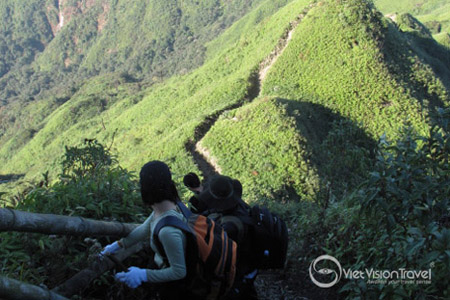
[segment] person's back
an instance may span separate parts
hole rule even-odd
[[[234,180],[225,176],[217,175],[211,179],[210,183],[206,189],[198,196],[200,203],[206,204],[208,217],[218,222],[232,239],[238,243],[238,254],[236,282],[234,289],[236,293],[229,296],[229,299],[257,299],[256,293],[253,283],[257,274],[256,263],[253,259],[254,257],[251,251],[251,241],[250,237],[252,228],[251,225],[251,219],[249,215],[249,206],[241,199],[242,191],[242,186],[238,180]]]
[[[147,205],[152,206],[153,212],[145,222],[133,230],[128,236],[105,247],[100,255],[107,256],[113,254],[123,248],[127,248],[140,241],[148,241],[155,254],[154,259],[154,267],[147,269],[140,268],[135,266],[129,268],[127,272],[120,272],[115,275],[116,280],[123,282],[131,288],[136,288],[146,282],[152,283],[158,290],[161,299],[172,299],[184,296],[189,295],[190,291],[186,286],[181,286],[186,277],[187,269],[185,253],[187,241],[185,233],[178,228],[168,226],[159,232],[158,239],[162,247],[157,249],[152,232],[161,219],[170,216],[185,222],[184,217],[179,211],[176,205],[178,199],[178,194],[169,169],[167,165],[159,161],[152,161],[143,166],[140,173],[140,188],[142,201]],[[163,248],[164,254],[159,250]]]

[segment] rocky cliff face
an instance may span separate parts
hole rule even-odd
[[[75,17],[79,15],[83,14],[92,9],[97,7],[96,12],[97,17],[97,27],[99,32],[101,32],[105,25],[107,21],[107,16],[110,9],[110,3],[106,0],[97,1],[95,0],[56,0],[52,3],[51,3],[46,7],[48,20],[51,27],[54,36],[67,24]]]

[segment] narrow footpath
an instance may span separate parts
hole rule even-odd
[[[268,72],[287,47],[297,26],[316,4],[312,3],[299,14],[295,20],[290,23],[285,33],[279,40],[275,48],[259,65],[259,70],[250,76],[249,81],[251,84],[244,99],[209,116],[195,130],[194,139],[185,144],[186,149],[192,156],[200,171],[205,180],[216,174],[221,174],[221,169],[216,160],[210,153],[208,149],[201,144],[202,140],[222,114],[227,111],[239,108],[260,96],[263,82]],[[308,282],[309,278],[307,273],[300,270],[293,272],[292,268],[286,267],[286,270],[263,271],[258,276],[255,285],[260,300],[273,300],[277,299],[290,300],[296,300],[321,299],[322,295],[317,295],[314,291],[310,289]]]
[[[279,40],[274,50],[260,63],[258,72],[251,74],[249,80],[251,84],[247,91],[246,95],[242,100],[219,111],[205,118],[203,122],[195,128],[194,136],[193,140],[188,141],[185,145],[186,150],[191,154],[202,175],[205,180],[216,174],[221,174],[221,169],[216,160],[210,153],[208,149],[203,146],[201,142],[203,138],[209,131],[218,119],[224,112],[242,107],[243,105],[251,102],[255,99],[260,96],[262,84],[268,72],[272,66],[282,54],[288,45],[297,26],[315,4],[311,4],[300,13],[295,20],[290,23],[284,35]]]

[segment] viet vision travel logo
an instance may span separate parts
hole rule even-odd
[[[408,270],[404,268],[400,268],[396,270],[376,270],[372,268],[366,268],[363,270],[344,269],[338,260],[332,256],[328,255],[322,255],[312,261],[309,268],[309,274],[311,279],[314,284],[322,288],[330,288],[339,282],[343,278],[353,280],[366,280],[366,284],[431,284],[431,269],[425,270]],[[320,268],[325,262],[328,267],[326,268]]]

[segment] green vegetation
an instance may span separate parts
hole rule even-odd
[[[395,1],[383,0],[374,0],[375,5],[386,15],[400,14],[409,13],[422,22],[433,33],[433,37],[440,42],[440,36],[447,34],[450,34],[450,3],[445,0],[429,0],[425,1],[417,0],[399,0]]]
[[[210,1],[168,3],[112,1],[107,8],[102,1],[84,2],[31,65],[8,65],[0,84],[11,102],[0,108],[0,172],[8,179],[24,173],[28,188],[18,194],[16,183],[1,184],[0,198],[8,205],[25,210],[140,222],[149,213],[138,205],[137,183],[133,173],[149,160],[159,159],[169,163],[182,195],[189,194],[180,182],[186,172],[200,172],[187,146],[201,133],[206,133],[201,142],[225,173],[243,182],[245,200],[265,204],[280,214],[289,223],[291,244],[287,273],[308,276],[307,269],[312,260],[325,253],[336,256],[344,268],[405,269],[422,270],[434,263],[432,283],[428,285],[368,285],[361,281],[342,279],[339,286],[330,292],[353,299],[448,297],[449,247],[448,214],[449,174],[448,157],[450,66],[448,49],[433,40],[439,30],[439,24],[432,24],[420,17],[446,7],[446,2],[432,1],[415,8],[397,0],[399,14],[395,24],[380,14],[369,1],[355,0],[340,1],[328,0],[311,3],[307,0]],[[0,234],[0,269],[9,276],[53,287],[86,265],[88,257],[100,250],[95,241],[91,247],[79,239],[68,238],[58,239],[28,234]],[[286,48],[270,68],[264,81],[259,83],[257,72],[295,22],[299,22]],[[70,11],[78,2],[68,1],[47,11],[50,22],[55,22],[60,8]],[[103,288],[112,281],[106,277],[95,283]],[[208,119],[220,114],[218,121],[209,129]],[[388,2],[375,1],[380,7]]]
[[[259,64],[271,51],[289,24],[304,7],[308,1],[294,1],[276,14],[270,15],[279,9],[280,4],[267,1],[257,9],[236,23],[229,29],[236,32],[236,28],[247,28],[248,31],[243,31],[239,40],[222,46],[221,52],[198,69],[190,74],[183,76],[175,76],[163,83],[154,85],[138,92],[134,89],[140,84],[116,81],[105,75],[87,83],[40,124],[41,128],[28,143],[19,150],[13,151],[13,145],[2,151],[0,162],[3,173],[18,173],[25,169],[29,179],[49,169],[51,177],[57,163],[53,159],[66,144],[77,144],[85,138],[95,138],[107,144],[112,143],[120,161],[127,169],[136,170],[150,158],[162,159],[168,162],[178,175],[197,169],[184,146],[194,135],[194,130],[206,117],[242,101],[254,85],[250,78]],[[260,23],[254,23],[258,17]],[[252,28],[246,24],[253,24]]]
[[[431,284],[367,284],[367,280],[346,280],[340,283],[340,292],[350,299],[446,299],[450,294],[448,273],[450,260],[449,201],[449,145],[450,137],[449,132],[450,110],[439,110],[438,121],[424,137],[409,129],[403,130],[402,138],[396,144],[381,138],[375,165],[370,169],[370,176],[351,194],[338,202],[330,203],[328,210],[310,205],[308,215],[302,213],[297,219],[297,226],[304,229],[296,237],[300,242],[299,248],[304,250],[306,257],[298,256],[307,263],[325,252],[331,254],[339,260],[343,268],[355,270],[369,269],[394,271],[403,268],[407,270],[431,270]]]
[[[360,184],[374,158],[375,141],[383,134],[393,139],[397,137],[399,129],[407,123],[423,134],[428,130],[426,118],[429,107],[449,105],[448,94],[442,82],[434,76],[429,66],[423,63],[418,55],[411,51],[404,37],[384,20],[371,6],[359,1],[348,1],[344,4],[326,3],[311,9],[296,29],[288,46],[269,71],[262,85],[262,94],[278,98],[268,107],[264,104],[253,104],[229,113],[226,118],[218,121],[202,142],[225,172],[243,180],[250,198],[267,197],[271,192],[275,198],[287,191],[286,187],[292,188],[300,199],[314,199],[319,203],[331,197],[341,197]],[[286,130],[280,128],[289,128],[290,135],[284,136]]]
[[[408,51],[409,50],[401,40],[396,42],[396,50],[391,45],[399,36],[393,34],[388,30],[388,26],[377,12],[362,1],[347,1],[346,4],[331,4],[318,7],[310,12],[300,25],[284,53],[269,72],[263,87],[263,94],[283,97],[289,99],[302,99],[323,105],[357,123],[362,123],[366,132],[375,138],[385,133],[393,137],[401,124],[407,120],[422,133],[426,128],[422,114],[427,113],[420,104],[422,99],[414,94],[422,93],[425,99],[431,98],[435,92],[442,102],[448,102],[448,96],[443,84],[435,78],[428,66],[423,64],[418,56]],[[402,69],[401,74],[408,74],[415,79],[405,82],[396,74],[396,69]],[[402,64],[403,60],[409,61],[410,70],[405,70]],[[423,84],[429,87],[425,92],[415,90]],[[410,56],[405,59],[399,59],[406,53]]]
[[[26,4],[9,0],[2,2],[0,9],[2,29],[0,39],[0,100],[2,104],[0,111],[0,144],[8,144],[10,149],[15,152],[32,137],[27,130],[35,132],[42,128],[41,121],[48,116],[59,106],[70,99],[84,84],[96,75],[106,75],[113,72],[130,82],[141,81],[140,86],[149,86],[175,74],[185,74],[201,65],[204,61],[205,43],[211,40],[261,1],[233,1],[232,5],[215,0],[201,1],[180,1],[173,3],[154,1],[109,1],[61,1],[61,7],[57,6],[58,1],[33,1]],[[63,28],[59,27],[60,20],[58,15],[63,16]],[[37,120],[29,121],[30,115],[37,116]],[[39,113],[35,114],[36,105]],[[17,141],[9,141],[13,137]]]
[[[40,184],[34,185],[22,196],[15,199],[17,202],[16,209],[37,212],[79,216],[104,220],[118,220],[124,222],[143,222],[150,212],[140,206],[140,197],[137,191],[137,182],[134,174],[125,170],[119,166],[116,160],[104,146],[95,142],[90,142],[78,147],[66,147],[58,182],[51,184],[48,180],[48,174],[43,174],[43,179]],[[98,240],[66,236],[58,237],[39,234],[2,232],[0,236],[0,267],[2,275],[13,277],[19,280],[24,280],[38,285],[42,283],[50,287],[56,286],[88,266],[106,243],[112,242],[104,237]],[[108,277],[103,277],[95,283],[98,289],[111,294],[117,291]]]
[[[218,125],[214,126],[202,142],[218,159],[224,173],[243,182],[246,188],[244,192],[247,200],[256,200],[263,196],[268,197],[272,196],[278,199],[288,198],[296,195],[283,195],[279,193],[287,192],[292,187],[301,198],[311,200],[315,198],[315,193],[318,188],[318,180],[317,171],[309,164],[308,141],[304,140],[297,130],[295,120],[287,115],[286,109],[275,100],[264,98],[257,100],[241,109],[228,112],[218,121]],[[254,159],[257,157],[263,157],[266,159]]]
[[[34,59],[37,53],[42,52],[46,45],[50,42],[53,37],[51,29],[46,19],[46,14],[42,5],[42,1],[34,0],[25,2],[21,1],[5,0],[0,3],[0,18],[1,22],[0,39],[0,79],[12,69],[19,69],[24,66],[30,64]]]

